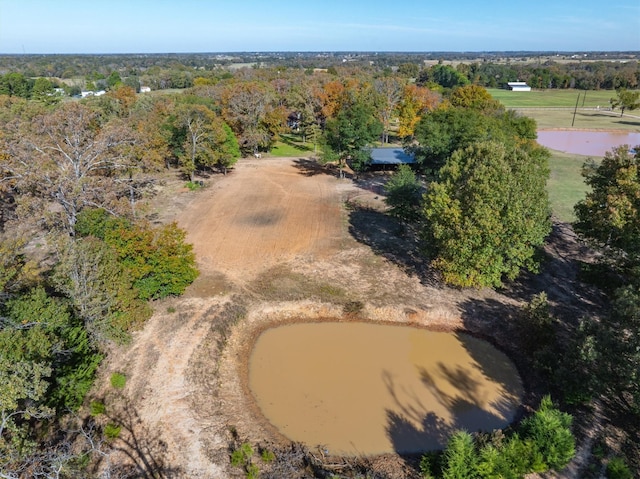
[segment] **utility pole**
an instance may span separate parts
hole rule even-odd
[[[575,118],[580,97],[580,93],[578,93],[578,96],[576,101],[576,105],[575,105],[573,117],[572,124],[571,126],[573,127],[574,126]]]

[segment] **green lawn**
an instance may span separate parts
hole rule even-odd
[[[270,151],[268,156],[279,157],[291,157],[308,156],[314,154],[314,144],[311,142],[302,143],[298,135],[290,134],[283,134]]]
[[[517,92],[501,89],[488,89],[490,94],[508,108],[545,107],[566,107],[574,108],[579,95],[578,107],[593,108],[600,106],[601,108],[610,106],[609,100],[616,97],[616,92],[612,90],[587,91],[570,89],[566,90],[551,89],[549,90],[535,90],[528,92]]]
[[[584,163],[589,157],[578,155],[565,153],[551,150],[551,157],[549,162],[551,172],[547,187],[552,210],[553,212],[560,220],[570,222],[575,221],[575,216],[573,210],[573,206],[584,197],[588,189],[581,174],[581,170]]]

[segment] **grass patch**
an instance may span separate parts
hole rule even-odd
[[[517,92],[501,89],[488,89],[488,91],[493,97],[501,102],[506,108],[537,107],[561,107],[574,108],[579,94],[580,98],[577,107],[594,108],[598,107],[602,108],[610,106],[609,100],[617,96],[615,90],[604,90],[590,91],[567,89],[533,90],[529,92]]]
[[[549,161],[550,171],[550,177],[547,186],[552,211],[561,221],[572,222],[576,219],[573,209],[574,205],[585,197],[585,193],[589,190],[581,174],[582,166],[588,157],[551,150],[551,157]]]
[[[125,387],[126,383],[126,377],[124,374],[116,372],[112,374],[110,378],[110,382],[113,387],[117,389],[122,389]]]
[[[314,281],[301,274],[292,272],[285,267],[279,266],[267,271],[261,275],[252,283],[251,288],[258,296],[265,300],[282,301],[297,301],[311,298],[326,302],[341,303],[346,301],[346,292],[341,288],[329,283],[322,283]]]
[[[91,401],[90,406],[90,412],[91,416],[98,416],[106,413],[106,408],[105,404],[100,401]]]
[[[314,153],[314,146],[312,142],[303,143],[298,135],[288,134],[283,134],[270,151],[270,156],[287,157],[291,157],[308,156]]]

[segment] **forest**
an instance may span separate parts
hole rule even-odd
[[[355,54],[212,55],[0,56],[0,393],[0,477],[155,477],[155,472],[101,462],[119,433],[118,424],[96,422],[103,404],[85,400],[102,365],[151,318],[153,302],[182,295],[199,275],[195,254],[178,224],[158,222],[152,207],[167,174],[178,174],[187,189],[197,191],[208,178],[227,175],[241,159],[268,153],[286,137],[317,153],[316,160],[356,175],[367,173],[370,146],[390,144],[402,146],[416,157],[415,168],[401,167],[384,186],[389,216],[420,241],[419,253],[444,287],[501,289],[526,273],[535,275],[545,266],[541,250],[552,230],[546,186],[549,152],[536,143],[536,122],[506,109],[483,88],[503,86],[508,81],[526,81],[535,88],[638,89],[640,69],[636,54],[620,54],[624,61],[609,61],[598,55],[588,62],[540,60],[532,54],[514,58],[443,58],[412,55]],[[527,473],[562,469],[576,453],[569,412],[576,417],[598,408],[619,436],[617,444],[599,444],[601,465],[611,479],[629,477],[640,469],[640,152],[618,147],[597,163],[584,165],[584,179],[592,190],[576,207],[575,230],[600,259],[585,265],[580,277],[600,292],[603,301],[579,318],[567,318],[551,308],[543,291],[521,310],[517,326],[541,405],[537,411],[504,436],[455,435],[442,455],[426,454],[414,472],[422,477],[522,477]],[[80,99],[81,91],[106,92]]]

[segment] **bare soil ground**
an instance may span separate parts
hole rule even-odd
[[[121,461],[134,462],[141,471],[157,470],[158,477],[216,478],[243,477],[242,471],[229,465],[229,444],[247,441],[275,448],[289,446],[258,413],[246,388],[246,359],[254,338],[268,325],[303,319],[335,318],[345,320],[396,321],[445,330],[464,329],[490,340],[518,360],[511,338],[514,318],[520,305],[541,289],[547,290],[553,305],[570,313],[595,305],[599,299],[577,282],[572,261],[586,253],[568,229],[558,225],[547,249],[549,259],[543,276],[526,278],[504,291],[480,290],[462,291],[443,287],[416,252],[416,238],[385,214],[381,193],[384,174],[357,179],[338,179],[336,172],[319,166],[312,159],[275,159],[241,160],[231,174],[209,178],[205,189],[194,192],[182,189],[177,182],[168,183],[157,205],[159,221],[174,220],[188,232],[188,241],[193,243],[201,274],[183,297],[155,303],[155,313],[142,330],[135,334],[132,344],[113,355],[97,395],[103,394],[114,419],[125,425],[119,444]],[[385,477],[412,477],[405,457],[368,458]],[[107,383],[109,375],[118,370],[127,376],[126,388],[114,393]],[[525,403],[535,403],[534,397],[525,397]]]

